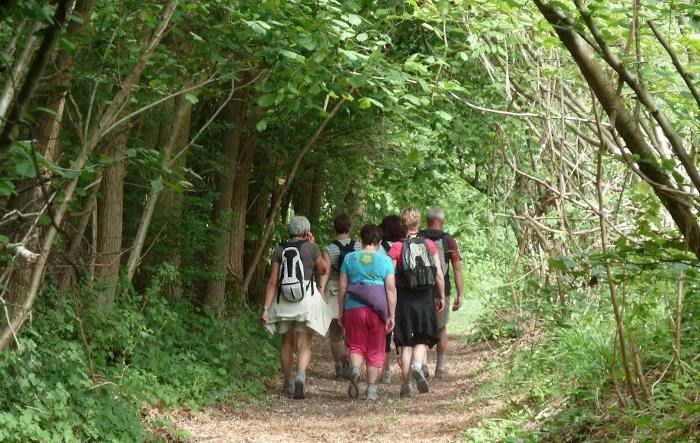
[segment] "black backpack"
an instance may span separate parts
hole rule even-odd
[[[403,282],[410,288],[423,288],[435,286],[436,268],[434,259],[427,244],[423,238],[417,237],[404,240],[401,261],[401,274]]]
[[[345,245],[343,245],[340,241],[336,240],[332,243],[339,248],[339,252],[340,251],[337,263],[337,268],[335,268],[338,272],[341,269],[345,256],[350,253],[355,251],[355,240],[352,240]]]

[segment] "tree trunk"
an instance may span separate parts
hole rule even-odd
[[[99,118],[97,123],[88,134],[80,152],[73,163],[73,168],[79,170],[83,168],[89,159],[92,153],[104,136],[108,128],[113,125],[121,109],[128,101],[143,72],[147,63],[160,43],[178,4],[178,0],[170,0],[164,8],[160,21],[143,50],[139,60],[122,83],[120,89],[115,95]],[[63,199],[53,212],[54,222],[48,229],[42,243],[39,256],[32,269],[31,283],[23,302],[13,314],[9,322],[0,335],[0,350],[4,350],[22,325],[30,313],[37,296],[43,280],[44,273],[57,231],[56,226],[61,224],[70,204],[80,178],[76,177],[68,181],[63,190]],[[0,153],[0,159],[4,154]]]
[[[231,235],[230,228],[231,205],[236,177],[237,163],[245,119],[245,111],[248,92],[247,88],[237,91],[234,95],[234,99],[227,105],[226,120],[230,126],[225,132],[223,142],[223,168],[216,176],[216,189],[219,195],[215,203],[211,216],[214,229],[219,233],[219,240],[215,242],[211,256],[210,269],[218,275],[207,282],[207,286],[203,303],[218,315],[223,311],[225,301],[226,285],[226,275],[229,259]]]
[[[119,277],[122,247],[123,203],[123,190],[125,171],[125,156],[127,144],[127,134],[120,134],[113,137],[104,153],[106,158],[115,162],[104,168],[101,189],[102,198],[98,199],[97,212],[97,260],[96,277],[101,278],[104,285],[98,297],[97,304],[102,308],[109,308],[115,300]]]
[[[263,230],[261,243],[251,261],[250,267],[247,271],[241,290],[244,296],[247,298],[247,291],[257,266],[265,250],[261,248],[265,246],[271,237],[273,228],[280,210],[283,197],[287,194],[301,163],[310,150],[312,149],[330,121],[334,118],[343,105],[346,99],[343,97],[337,101],[332,110],[327,114],[325,118],[297,156],[289,172],[279,193],[276,193],[271,204],[272,210]]]
[[[248,198],[253,159],[257,145],[257,133],[253,132],[248,138],[244,144],[239,156],[236,180],[232,198],[232,206],[231,235],[229,264],[231,273],[238,283],[242,282],[244,275],[244,258],[246,227],[246,218]]]
[[[653,150],[648,144],[633,115],[617,92],[613,79],[608,76],[596,59],[596,54],[588,44],[575,32],[569,19],[541,0],[535,0],[535,4],[554,28],[560,39],[574,59],[586,80],[598,99],[628,148],[635,156],[636,163],[640,171],[650,180],[650,184],[658,197],[670,214],[686,241],[690,250],[700,259],[700,227],[691,209],[692,205],[684,197],[666,190],[675,188],[668,175],[663,171]]]
[[[61,276],[59,287],[59,291],[62,297],[68,289],[75,275],[75,271],[72,265],[76,261],[84,235],[86,229],[97,203],[97,194],[100,188],[100,184],[96,184],[89,195],[82,211],[75,231],[69,245],[66,255],[66,267]]]
[[[45,68],[52,56],[59,37],[69,20],[75,5],[75,0],[60,0],[57,4],[52,23],[48,28],[32,62],[27,72],[26,77],[12,107],[7,114],[6,122],[0,134],[0,159],[3,158],[14,142],[19,132],[19,125],[22,120]],[[5,117],[1,113],[0,117]]]
[[[187,130],[185,144],[189,136],[189,128],[192,105],[182,94],[175,99],[176,116],[171,123],[162,126],[167,131],[160,131],[167,136],[163,141],[163,161],[168,163],[172,155],[179,146],[178,141],[182,142],[181,137],[183,126],[187,125]],[[133,246],[130,253],[127,265],[127,278],[130,283],[141,261],[141,255],[147,234],[155,208],[162,190],[153,188],[148,194]],[[189,81],[184,84],[186,88],[190,83]],[[163,178],[159,177],[158,182]]]
[[[325,177],[323,169],[318,165],[313,172],[313,180],[310,195],[310,208],[308,216],[313,231],[319,229],[320,216],[322,207],[324,200],[324,193]]]

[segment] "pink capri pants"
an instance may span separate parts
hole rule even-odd
[[[356,354],[361,355],[366,358],[367,365],[379,368],[383,367],[385,350],[385,323],[370,307],[365,307],[347,310],[344,315],[343,319],[343,323],[345,330],[345,341],[348,354]]]

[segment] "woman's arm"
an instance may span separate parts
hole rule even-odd
[[[391,332],[394,328],[395,324],[395,312],[397,297],[395,282],[395,277],[393,273],[390,273],[385,279],[385,286],[387,295],[388,309],[388,317],[386,325],[386,331],[387,333]]]
[[[348,284],[347,274],[345,272],[341,272],[339,276],[338,299],[338,323],[342,326],[345,302],[345,298]]]
[[[445,284],[443,271],[441,267],[441,263],[437,251],[433,256],[436,267],[436,284],[438,292],[438,312],[441,312],[445,307]]]
[[[320,274],[319,283],[319,288],[322,294],[325,295],[325,289],[328,281],[330,277],[331,260],[327,250],[324,249],[321,257],[324,261],[327,268],[327,272]]]
[[[270,274],[266,288],[265,294],[265,298],[262,316],[261,317],[261,321],[263,325],[267,324],[268,318],[268,314],[269,308],[272,303],[278,288],[278,280],[280,263],[273,262],[271,268]]]
[[[315,262],[315,269],[317,274],[322,277],[323,276],[329,273],[330,266],[327,264],[323,257],[323,255],[319,255]]]

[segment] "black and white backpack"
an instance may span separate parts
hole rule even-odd
[[[301,247],[307,241],[290,241],[282,244],[281,261],[279,275],[278,304],[281,295],[289,302],[295,303],[301,301],[305,296],[313,294],[313,274],[307,282],[304,273],[304,267],[301,258]]]
[[[423,238],[417,237],[404,240],[403,243],[401,265],[401,275],[404,283],[411,288],[425,288],[435,285],[436,268],[433,256],[428,246]]]

